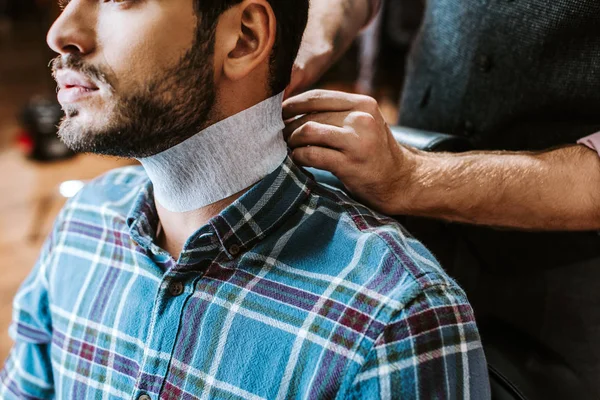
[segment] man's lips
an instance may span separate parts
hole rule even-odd
[[[64,88],[60,89],[57,95],[57,99],[61,105],[72,104],[82,100],[95,94],[98,92],[98,88],[94,90],[78,86],[72,86],[74,87]]]
[[[92,90],[97,90],[98,88],[92,81],[83,75],[74,71],[70,70],[60,70],[56,72],[55,78],[58,84],[61,89],[66,88],[79,87]]]
[[[73,71],[67,70],[61,70],[56,73],[55,78],[59,86],[58,101],[62,104],[70,104],[83,99],[83,98],[91,95],[100,89],[95,85],[89,79],[82,75]]]

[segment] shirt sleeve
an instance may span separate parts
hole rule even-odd
[[[461,290],[457,288],[435,287],[426,290],[416,298],[389,323],[368,355],[363,366],[354,381],[352,397],[358,399],[413,399],[458,398],[487,399],[491,398],[487,365],[472,309]]]
[[[597,152],[598,152],[600,156],[600,132],[596,133],[586,137],[579,140],[578,143],[584,145]]]
[[[51,237],[44,245],[39,259],[33,270],[21,286],[13,302],[13,320],[8,332],[15,343],[0,374],[0,399],[6,400],[19,399],[54,399],[54,392],[52,368],[50,358],[50,352],[52,332],[48,300],[47,266],[51,257]]]

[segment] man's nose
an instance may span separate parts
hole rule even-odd
[[[93,20],[95,11],[89,1],[75,0],[71,0],[49,30],[47,37],[47,43],[52,50],[61,55],[74,54],[84,55],[93,52],[95,45],[95,34],[94,30],[95,24]]]

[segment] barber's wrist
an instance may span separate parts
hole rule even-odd
[[[402,146],[394,140],[392,146],[387,149],[391,151],[380,158],[378,171],[372,170],[373,177],[376,177],[373,185],[369,185],[365,188],[361,188],[361,198],[369,205],[383,214],[392,215],[406,215],[410,213],[411,205],[416,197],[415,182],[416,172],[421,161],[417,150]]]
[[[452,179],[447,172],[454,170],[454,156],[446,153],[435,153],[423,151],[399,145],[402,152],[402,160],[393,180],[394,201],[389,203],[393,209],[389,214],[396,215],[405,215],[449,219],[454,219],[454,208],[456,204],[455,192]]]
[[[452,221],[476,223],[472,216],[479,212],[485,204],[490,202],[487,190],[482,191],[475,183],[473,177],[467,172],[477,159],[469,155],[428,152],[412,149],[405,153],[406,161],[403,171],[402,189],[395,189],[401,194],[396,197],[395,208],[398,215],[407,215],[440,219]]]
[[[408,148],[398,144],[396,153],[398,167],[393,171],[390,183],[390,197],[388,214],[399,215],[409,215],[415,212],[415,204],[419,196],[420,189],[418,173],[426,162],[426,154],[416,149]]]

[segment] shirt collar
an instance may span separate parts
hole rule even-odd
[[[246,193],[203,226],[190,237],[185,245],[181,259],[193,262],[193,258],[185,253],[194,253],[198,247],[210,247],[212,243],[231,260],[248,250],[287,220],[296,212],[312,191],[314,181],[308,177],[306,172],[295,165],[287,156],[282,165],[253,187]],[[141,190],[128,214],[127,222],[131,236],[144,250],[159,251],[154,242],[158,218],[153,193],[152,182],[148,181]]]

